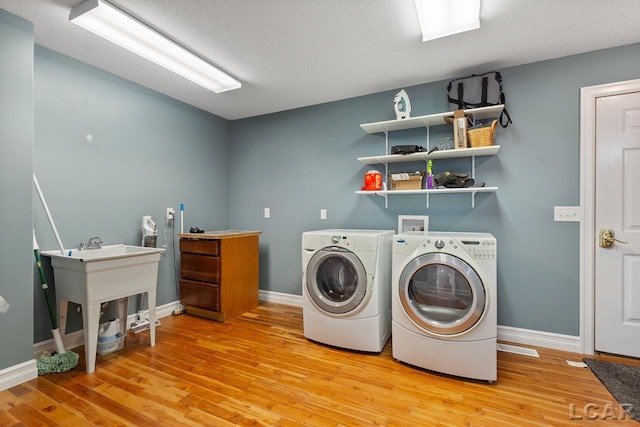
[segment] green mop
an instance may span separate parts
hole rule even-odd
[[[50,299],[49,294],[38,245],[36,239],[34,229],[33,240],[33,248],[42,286],[52,325],[52,332],[56,348],[56,352],[51,355],[45,354],[36,359],[37,365],[38,375],[42,375],[50,373],[65,372],[70,370],[76,367],[78,363],[79,355],[71,351],[65,351],[55,317]]]

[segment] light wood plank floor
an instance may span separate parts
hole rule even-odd
[[[260,307],[224,324],[187,315],[163,318],[154,348],[149,347],[149,333],[129,334],[123,350],[98,358],[94,374],[86,374],[82,347],[75,349],[81,356],[79,366],[70,372],[43,376],[0,393],[0,426],[76,426],[91,425],[114,426],[223,426],[228,425],[263,426],[344,426],[367,425],[392,426],[598,426],[602,425],[639,426],[626,416],[621,407],[588,368],[570,367],[565,360],[580,360],[582,355],[538,348],[540,358],[498,351],[498,380],[493,384],[447,376],[402,364],[392,359],[391,340],[380,355],[346,351],[311,342],[303,337],[302,309],[264,302]],[[638,360],[621,359],[627,363],[640,364]],[[604,359],[618,360],[610,356],[597,356]]]

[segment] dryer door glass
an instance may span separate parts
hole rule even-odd
[[[434,334],[447,335],[458,334],[468,330],[478,323],[485,309],[486,297],[484,287],[480,278],[474,269],[468,264],[455,256],[439,253],[428,253],[413,259],[405,268],[400,278],[398,292],[403,309],[416,325]]]
[[[332,247],[320,250],[312,257],[307,268],[306,279],[306,289],[310,297],[319,308],[329,313],[338,314],[348,313],[358,307],[366,295],[367,279],[364,267],[356,255],[349,251],[338,247]]]

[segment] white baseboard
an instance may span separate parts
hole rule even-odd
[[[503,341],[553,349],[576,353],[580,353],[580,340],[578,336],[573,336],[547,332],[523,329],[505,326],[498,326],[498,331],[497,340]]]
[[[302,296],[276,292],[270,291],[259,290],[259,300],[269,302],[279,303],[281,304],[299,307],[302,307],[303,303]]]
[[[7,389],[31,380],[37,378],[38,374],[36,360],[34,359],[15,365],[11,366],[0,371],[0,391]]]

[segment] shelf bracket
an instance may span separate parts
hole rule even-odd
[[[470,115],[471,115],[471,122],[472,126],[475,126],[476,124],[476,120],[475,113],[472,112]]]
[[[384,132],[385,136],[385,153],[388,154],[389,154],[389,133],[386,129]]]
[[[430,193],[426,193],[426,208],[429,209],[430,205]]]
[[[430,127],[428,126],[426,126],[426,134],[427,144],[426,142],[427,148],[427,152],[429,152],[431,148],[430,145]]]
[[[471,166],[471,178],[475,180],[475,163],[476,165],[475,159],[475,155],[472,155],[471,158],[472,165]]]
[[[385,202],[385,209],[389,208],[388,207],[388,194],[384,193],[383,194],[376,192],[375,195],[379,196],[383,198],[384,198]]]
[[[386,189],[388,188],[389,167],[388,162],[385,162],[385,172],[383,181]],[[385,152],[387,155],[390,153],[389,148],[389,132],[385,130]],[[388,199],[387,194],[385,194],[381,196],[383,196],[385,200],[385,210],[387,207],[388,203]]]

